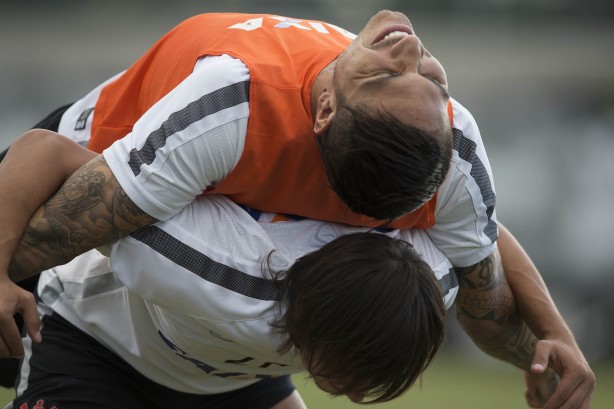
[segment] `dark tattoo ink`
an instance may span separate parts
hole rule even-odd
[[[535,351],[536,339],[517,312],[512,292],[504,276],[500,265],[494,255],[492,255],[474,266],[456,269],[459,280],[459,292],[455,301],[457,318],[461,325],[472,338],[478,347],[490,355],[506,361],[525,370],[529,368]]]
[[[18,247],[9,269],[9,274],[12,279],[17,281],[51,267],[66,263],[78,255],[91,249],[117,240],[143,227],[154,223],[156,220],[139,209],[128,197],[112,174],[103,158],[100,154],[71,175],[54,196],[37,211],[31,220]]]

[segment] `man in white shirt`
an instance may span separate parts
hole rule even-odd
[[[260,213],[257,222],[249,212],[222,196],[214,195],[197,199],[172,219],[139,231],[106,248],[109,259],[95,249],[41,275],[39,289],[43,341],[39,344],[28,344],[13,409],[51,397],[58,408],[91,407],[104,404],[120,408],[130,397],[146,407],[150,405],[134,386],[154,382],[170,396],[188,396],[192,404],[209,402],[213,395],[225,394],[250,400],[255,387],[243,391],[258,380],[267,379],[261,386],[287,404],[299,398],[287,387],[275,392],[268,389],[287,380],[275,378],[307,370],[321,388],[335,395],[345,395],[354,400],[389,401],[410,387],[430,362],[443,339],[445,308],[452,306],[458,286],[451,264],[422,230],[396,230],[368,233],[366,229],[306,219],[271,222],[275,215]],[[106,347],[132,368],[121,372],[130,381],[110,395],[96,393],[109,375],[104,364],[80,381],[82,368],[95,366],[90,349],[101,346]],[[65,380],[72,386],[65,392],[56,386]],[[81,331],[96,340],[86,343]],[[102,351],[97,359],[110,360]]]

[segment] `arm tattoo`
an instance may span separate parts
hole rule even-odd
[[[536,338],[518,314],[512,292],[505,278],[499,261],[493,254],[476,265],[464,268],[455,268],[459,278],[459,292],[455,302],[458,321],[479,348],[490,355],[508,362],[524,370],[529,369],[535,350]]]
[[[459,278],[459,283],[473,289],[487,289],[495,287],[498,285],[496,281],[497,276],[493,273],[495,261],[493,257],[488,257],[475,265],[469,267],[459,268],[455,268],[456,271]]]
[[[106,164],[103,157],[100,155],[84,165],[71,176],[67,180],[57,193],[36,212],[30,221],[14,256],[9,271],[10,278],[17,281],[51,267],[66,263],[78,255],[98,246],[110,243],[156,221],[137,207],[127,196]]]

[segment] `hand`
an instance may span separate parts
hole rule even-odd
[[[578,347],[575,343],[571,344],[558,340],[539,340],[536,346],[536,352],[530,370],[525,374],[527,389],[525,396],[530,407],[542,407],[546,409],[590,409],[596,382],[596,377]],[[552,373],[556,373],[561,378],[555,380]]]
[[[21,288],[6,277],[0,278],[0,358],[17,357],[23,357],[24,351],[21,336],[14,318],[14,314],[20,314],[24,321],[24,328],[34,343],[42,340],[40,332],[40,319],[37,311],[35,299],[32,293]]]
[[[528,405],[533,408],[542,408],[554,393],[560,382],[560,378],[552,369],[547,369],[546,371],[539,373],[529,371],[525,371],[525,379],[526,383],[525,396]]]

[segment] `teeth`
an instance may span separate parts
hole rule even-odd
[[[384,41],[386,39],[397,37],[402,37],[409,36],[409,34],[405,32],[399,31],[395,31],[388,34],[384,37]]]

